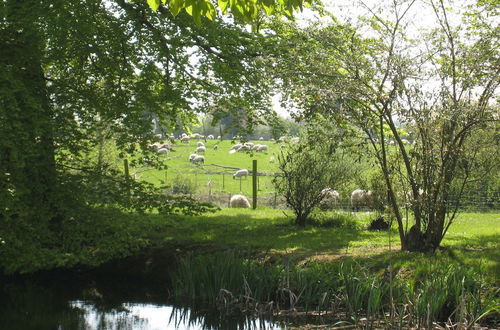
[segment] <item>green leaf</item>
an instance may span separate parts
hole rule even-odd
[[[160,4],[160,0],[147,0],[148,5],[155,11],[159,8]]]
[[[169,5],[169,9],[172,14],[174,17],[178,15],[182,8],[183,8],[184,4],[183,0],[170,0]]]
[[[273,7],[275,6],[268,6],[265,4],[263,4],[263,7],[265,11],[267,16],[269,16],[273,14],[275,8]]]
[[[227,9],[229,5],[229,1],[223,0],[218,0],[218,5],[224,15],[225,14],[227,13]]]
[[[216,11],[215,6],[211,3],[207,1],[206,3],[207,5],[207,10],[205,16],[209,19],[213,21],[215,19],[216,15]]]

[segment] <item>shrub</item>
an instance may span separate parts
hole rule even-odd
[[[173,194],[192,194],[195,192],[196,188],[193,182],[189,178],[181,176],[176,176],[173,180],[172,184],[171,185],[171,190]]]
[[[355,230],[359,229],[359,225],[355,218],[348,213],[338,212],[333,213],[315,212],[311,217],[310,224],[314,226],[330,228],[338,228],[351,229]]]

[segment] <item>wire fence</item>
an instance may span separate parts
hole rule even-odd
[[[233,173],[240,168],[209,164],[202,167],[197,166],[191,171],[185,169],[181,170],[170,169],[166,171],[156,171],[150,168],[136,169],[130,174],[137,180],[144,180],[150,182],[160,182],[165,188],[166,193],[175,195],[177,194],[188,195],[199,201],[212,203],[222,208],[230,207],[230,197],[237,194],[245,195],[252,204],[252,185],[251,170],[248,176],[234,178]],[[459,209],[463,211],[471,211],[484,212],[500,210],[500,191],[469,191],[459,200]],[[273,173],[257,172],[257,206],[277,209],[287,209],[286,200],[274,190],[273,179],[280,173]],[[349,193],[345,193],[337,202],[331,205],[331,209],[344,210],[352,210]],[[449,201],[450,208],[458,204],[457,198],[450,196]],[[371,211],[370,207],[365,206],[356,210]]]

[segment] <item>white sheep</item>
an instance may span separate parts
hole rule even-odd
[[[195,155],[197,156],[193,158],[192,163],[201,163],[203,164],[205,160],[204,156],[199,155]]]
[[[238,143],[234,145],[231,147],[231,150],[238,150],[244,145],[240,143]]]
[[[163,147],[159,149],[158,150],[158,154],[166,154],[170,151],[168,150],[170,149]]]
[[[238,195],[233,195],[230,200],[230,204],[231,208],[250,208],[250,203],[248,199],[244,195],[236,194]]]
[[[200,142],[197,143],[197,147],[203,147],[206,145],[204,143],[200,141]]]
[[[238,177],[244,177],[248,178],[249,172],[247,169],[241,169],[237,171],[233,174],[233,179],[234,179]]]
[[[214,150],[218,150],[219,146],[218,145],[214,145],[213,148]]]
[[[352,208],[357,210],[361,207],[367,207],[371,208],[375,206],[376,199],[376,195],[371,191],[367,190],[357,189],[351,193],[351,204]]]
[[[266,151],[268,150],[268,146],[266,145],[258,145],[258,148],[256,150],[257,152],[261,152]]]
[[[321,192],[323,198],[320,204],[320,207],[324,209],[330,209],[337,205],[340,199],[340,195],[336,190],[329,188],[324,188]]]
[[[204,153],[206,150],[207,149],[203,146],[199,146],[198,148],[197,146],[196,153]]]
[[[180,142],[184,143],[188,143],[189,141],[189,137],[185,136],[183,136],[182,138],[181,136]]]
[[[213,140],[214,138],[214,136],[213,135],[209,135],[208,134],[207,139]]]
[[[229,152],[231,154],[233,154],[240,150],[243,146],[243,144],[239,143],[234,145],[233,145]]]
[[[189,161],[192,162],[194,158],[198,156],[198,155],[194,153],[189,156]]]
[[[261,137],[260,136],[259,141],[263,141],[264,139],[265,138]]]
[[[253,145],[254,144],[249,145],[245,143],[245,144],[242,145],[237,151],[239,152],[248,151],[252,149]]]

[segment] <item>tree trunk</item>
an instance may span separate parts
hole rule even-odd
[[[39,20],[37,15],[40,11],[40,4],[35,1],[27,1],[11,0],[4,4],[4,15],[0,33],[0,88],[1,92],[0,131],[2,138],[0,142],[0,170],[8,175],[8,182],[3,182],[0,189],[8,189],[10,193],[0,211],[17,215],[32,221],[51,220],[56,219],[56,181],[55,154],[53,136],[53,116],[42,68],[42,48],[44,44],[37,26]]]

